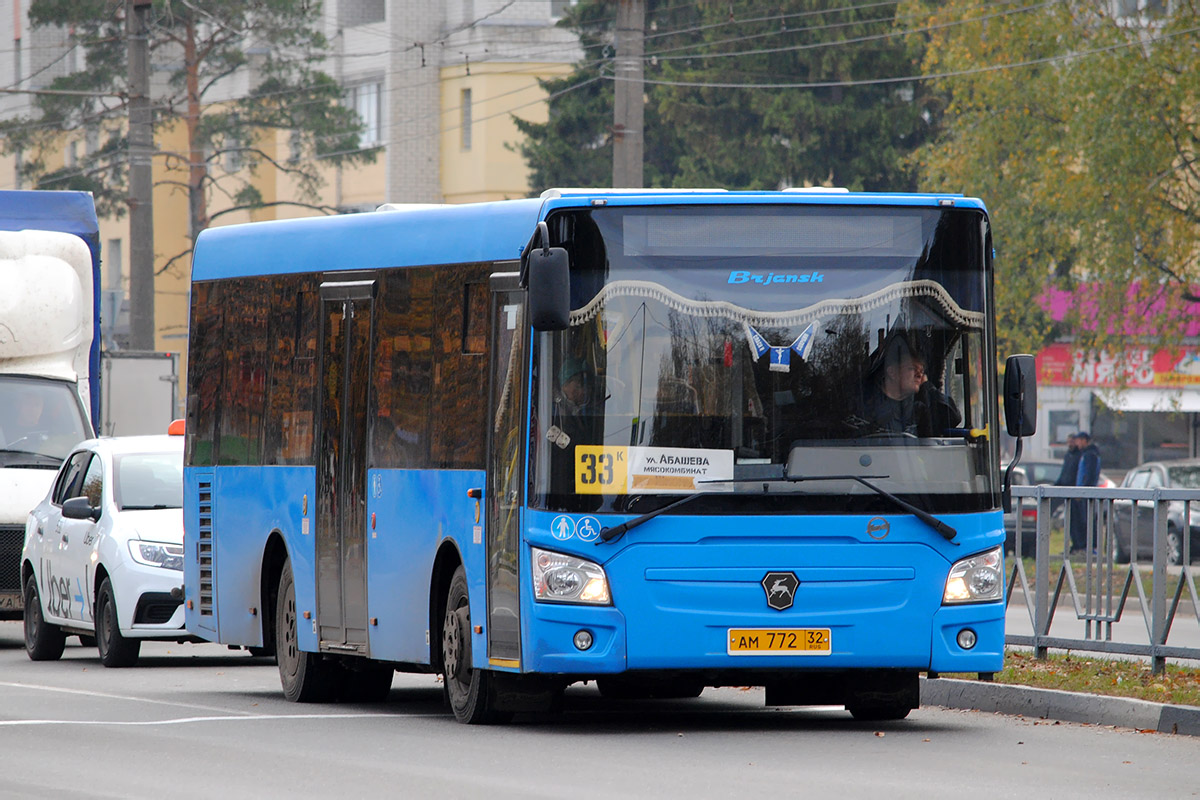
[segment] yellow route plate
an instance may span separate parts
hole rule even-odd
[[[623,446],[604,446],[580,445],[575,447],[575,491],[579,494],[627,494],[627,478],[628,448]]]

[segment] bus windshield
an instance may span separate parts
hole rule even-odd
[[[572,322],[567,330],[535,337],[531,441],[531,503],[545,510],[643,512],[697,490],[713,494],[687,506],[690,512],[874,513],[895,508],[851,478],[797,481],[799,477],[858,476],[931,512],[974,511],[997,507],[996,392],[988,313],[991,282],[986,215],[974,209],[819,205],[726,206],[716,207],[601,207],[550,216],[552,237],[571,254]]]

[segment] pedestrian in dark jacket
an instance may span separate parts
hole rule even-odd
[[[1075,434],[1070,434],[1067,438],[1067,451],[1064,457],[1059,477],[1054,483],[1058,486],[1072,486],[1076,485],[1080,455],[1080,447]]]
[[[1053,485],[1060,486],[1075,486],[1077,478],[1080,455],[1080,448],[1076,435],[1072,433],[1067,436],[1067,451],[1064,456],[1060,474]],[[1065,501],[1061,498],[1057,498],[1051,501],[1052,513],[1056,513]]]
[[[1081,431],[1075,437],[1079,449],[1078,462],[1074,485],[1086,487],[1095,487],[1099,481],[1101,460],[1098,447],[1092,442],[1089,433]],[[1087,545],[1087,519],[1089,507],[1086,499],[1073,499],[1071,503],[1071,516],[1070,537],[1072,550],[1084,551]]]
[[[1101,460],[1097,445],[1091,441],[1090,435],[1086,432],[1079,432],[1076,437],[1080,450],[1078,469],[1075,484],[1079,486],[1095,486],[1099,483]]]

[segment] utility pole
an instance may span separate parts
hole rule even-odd
[[[129,125],[130,192],[128,200],[130,211],[130,321],[131,347],[136,350],[155,350],[155,335],[154,246],[152,197],[153,187],[152,168],[153,138],[149,83],[148,15],[151,8],[151,0],[125,0],[129,77]]]
[[[644,63],[645,0],[618,0],[616,23],[616,38],[613,139],[613,187],[618,188],[643,188]]]

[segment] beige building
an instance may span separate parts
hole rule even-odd
[[[582,54],[572,33],[554,26],[570,0],[325,0],[323,17],[333,52],[323,68],[345,88],[345,101],[357,110],[366,126],[359,145],[382,150],[375,164],[351,170],[327,168],[319,204],[345,212],[370,211],[384,202],[461,203],[527,196],[530,192],[529,172],[514,146],[521,140],[512,116],[543,122],[548,110],[539,80],[567,73]],[[186,160],[169,154],[186,154],[183,126],[156,131],[154,168],[155,298],[155,349],[186,352],[189,281],[188,198],[177,182],[185,177]],[[35,90],[82,67],[82,53],[65,30],[31,29],[28,23],[29,0],[7,0],[8,8],[0,10],[0,40],[12,44],[9,58],[0,58],[0,86]],[[208,212],[215,225],[310,215],[322,212],[289,203],[297,198],[297,189],[285,173],[263,163],[254,174],[229,157],[212,168],[234,183],[225,193],[210,195]],[[101,220],[104,337],[109,346],[120,346],[128,326],[129,266],[129,225],[127,217]],[[237,184],[253,183],[268,205],[261,210],[220,215]],[[66,132],[59,152],[47,154],[50,167],[71,165],[79,152],[94,145],[86,132]],[[253,75],[249,69],[223,82],[214,103],[236,97],[252,89]],[[16,158],[0,159],[0,189],[35,188],[22,180]],[[0,94],[0,119],[29,112],[29,95]],[[254,143],[283,162],[287,161],[291,138],[285,130],[271,141]]]

